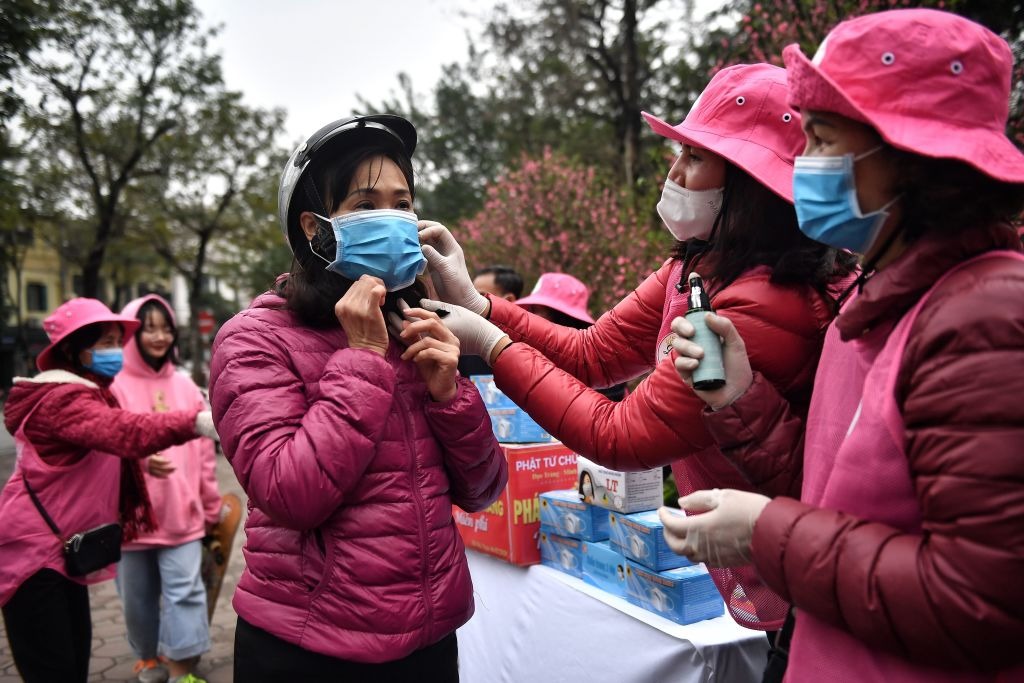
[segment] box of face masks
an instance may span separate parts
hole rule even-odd
[[[493,375],[475,375],[470,378],[478,390],[488,410],[493,409],[514,408],[518,407],[515,403],[502,392],[496,385]]]
[[[606,540],[609,535],[609,511],[586,503],[581,502],[578,492],[572,489],[545,492],[540,495],[540,520],[542,525],[561,535],[588,541]]]
[[[471,377],[486,405],[492,424],[492,428],[498,441],[502,443],[528,443],[549,442],[554,439],[524,411],[520,408],[497,387],[492,375],[480,375]]]
[[[509,481],[501,496],[486,510],[474,513],[465,512],[457,506],[453,506],[453,516],[465,544],[469,548],[493,555],[516,565],[529,565],[539,563],[538,535],[540,524],[540,502],[537,494],[554,489],[563,489],[574,485],[576,474],[576,454],[562,444],[556,443],[522,445],[514,444],[503,445],[502,450],[508,462]]]
[[[660,571],[693,564],[686,558],[674,553],[668,545],[663,534],[663,527],[657,511],[650,511],[625,515],[613,512],[609,514],[610,543],[622,552],[628,558],[656,571]]]
[[[633,472],[621,472],[604,467],[580,456],[577,461],[578,487],[586,502],[615,511],[629,513],[656,509],[663,504],[663,477],[661,469]]]
[[[627,559],[626,575],[627,599],[637,605],[680,624],[687,624],[724,615],[724,604],[718,591],[706,569],[699,565],[688,566],[661,572],[655,572]]]
[[[583,561],[582,552],[583,540],[564,537],[553,533],[548,529],[542,526],[540,530],[540,551],[541,563],[578,578],[582,578],[582,567]]]
[[[597,587],[608,593],[623,598],[627,598],[626,579],[626,559],[622,554],[609,545],[607,541],[596,542],[584,541],[582,549],[582,579],[587,583]]]

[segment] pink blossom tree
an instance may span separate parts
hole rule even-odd
[[[528,286],[543,272],[565,272],[578,278],[591,288],[590,309],[595,317],[611,308],[667,257],[672,245],[665,232],[652,227],[631,208],[625,190],[593,168],[576,164],[563,155],[546,148],[540,158],[522,156],[516,164],[486,187],[485,206],[479,213],[455,226],[454,233],[466,250],[471,269],[497,263],[510,265],[520,271]]]

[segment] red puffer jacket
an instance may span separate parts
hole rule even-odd
[[[198,408],[155,414],[137,414],[121,410],[109,387],[112,380],[92,374],[80,377],[64,370],[49,370],[31,378],[16,378],[4,407],[5,426],[12,435],[23,426],[27,437],[45,461],[54,466],[65,466],[75,463],[91,451],[95,450],[126,458],[140,458],[196,437],[194,424]],[[31,418],[23,424],[34,408]]]
[[[492,296],[490,319],[516,341],[523,341],[541,354],[534,353],[524,345],[513,344],[499,356],[493,369],[497,385],[549,432],[582,455],[617,470],[644,470],[667,465],[705,450],[715,444],[702,423],[703,402],[679,379],[672,362],[658,362],[676,355],[658,351],[667,348],[666,329],[670,319],[666,296],[681,298],[685,313],[686,292],[677,292],[670,273],[677,262],[671,259],[589,329],[577,330],[555,325],[502,299]],[[713,308],[732,320],[745,339],[753,367],[761,371],[801,413],[806,407],[824,331],[833,317],[829,303],[812,288],[772,285],[768,268],[756,268],[743,275],[712,297]],[[611,401],[587,387],[608,387],[634,378],[653,368],[654,372],[620,403]]]
[[[266,294],[221,328],[213,348],[210,393],[214,416],[226,455],[251,501],[244,548],[246,567],[232,602],[238,614],[250,623],[302,648],[343,659],[366,662],[392,661],[438,641],[466,622],[473,613],[472,586],[463,544],[451,516],[452,502],[469,511],[481,510],[494,501],[507,482],[507,464],[494,437],[484,403],[470,381],[460,378],[454,399],[433,403],[414,363],[400,360],[402,349],[391,341],[386,358],[367,350],[348,348],[343,328],[313,329],[302,324],[277,295]]]
[[[754,564],[767,584],[802,610],[847,631],[869,646],[928,666],[996,670],[1020,664],[1024,635],[1024,387],[1024,266],[1011,259],[990,259],[957,272],[930,297],[916,319],[900,365],[896,394],[905,425],[905,450],[922,517],[922,534],[909,534],[835,510],[815,508],[788,498],[777,498],[768,505],[756,524],[753,545]],[[843,340],[857,340],[871,329],[901,317],[945,271],[975,255],[994,249],[1020,249],[1020,241],[1005,225],[944,240],[925,239],[912,245],[900,258],[870,279],[835,322]],[[706,423],[728,456],[756,480],[776,479],[780,488],[796,488],[795,472],[803,449],[803,422],[788,412],[783,400],[768,382],[758,380],[738,401],[717,413],[705,412]]]

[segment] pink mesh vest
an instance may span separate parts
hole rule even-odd
[[[739,567],[708,569],[732,616],[738,623],[749,628],[761,630],[775,630],[780,628],[788,612],[788,604],[762,583],[752,565]],[[748,491],[754,490],[748,481],[715,446],[673,462],[672,468],[680,495],[684,496],[697,490],[716,488],[730,488]],[[672,268],[667,281],[666,293],[655,363],[668,359],[672,340],[676,336],[670,331],[671,320],[685,314],[688,304],[688,290],[678,291],[675,286],[682,274],[683,263],[679,261]]]
[[[818,369],[807,422],[804,459],[805,472],[801,500],[817,507],[839,510],[913,534],[921,531],[921,511],[915,494],[904,447],[904,424],[895,393],[901,362],[911,328],[925,302],[950,274],[979,260],[1009,256],[1024,260],[1024,254],[1003,251],[984,254],[968,261],[946,273],[897,324],[874,329],[858,340],[843,342],[834,323],[828,328]],[[798,682],[850,681],[888,683],[1017,680],[1022,679],[953,673],[912,664],[893,655],[876,652],[846,632],[799,609],[785,681]]]
[[[47,464],[24,435],[24,426],[35,412],[34,407],[15,434],[16,458],[15,470],[0,494],[0,586],[0,605],[6,604],[20,585],[39,570],[46,568],[54,570],[66,576],[62,543],[47,525],[29,496],[24,483],[26,476],[40,501],[65,538],[100,525],[118,521],[121,463],[118,457],[93,450],[73,465],[58,467]],[[67,577],[82,584],[91,584],[114,578],[116,571],[115,564],[83,577]]]

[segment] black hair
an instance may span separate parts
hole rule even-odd
[[[332,262],[335,256],[336,241],[331,227],[318,220],[317,231],[309,245],[293,244],[295,255],[289,277],[277,285],[277,291],[288,300],[287,308],[296,313],[305,324],[315,327],[332,327],[338,324],[334,311],[335,304],[350,288],[354,281],[326,269],[324,261],[310,250],[315,249],[320,256]],[[309,211],[329,216],[339,207],[347,194],[357,171],[364,162],[379,157],[390,159],[398,166],[408,184],[411,195],[415,196],[414,176],[410,158],[397,146],[372,144],[348,149],[334,155],[326,151],[310,164],[309,174],[312,182],[307,184],[308,191],[297,191],[289,211],[289,216]],[[419,299],[428,297],[428,291],[422,281],[418,280],[409,287],[388,294],[383,308],[385,312],[399,312],[397,302],[400,297],[411,307],[419,307]],[[380,169],[376,177],[367,177],[368,187],[374,187],[379,178]],[[373,164],[368,166],[368,173],[373,173]]]
[[[80,360],[80,353],[95,346],[102,336],[106,326],[112,323],[98,322],[83,327],[71,333],[56,346],[51,353],[52,362],[54,366],[69,369],[79,374],[86,371]]]
[[[481,269],[475,273],[474,278],[490,274],[494,276],[495,283],[504,293],[513,295],[516,299],[521,298],[524,285],[523,277],[516,270],[509,266],[499,264],[495,264]]]
[[[138,311],[136,317],[141,323],[134,335],[137,349],[145,362],[155,370],[159,370],[167,360],[176,365],[178,361],[178,333],[173,317],[167,307],[157,300],[152,299],[145,302]],[[141,344],[141,336],[144,330],[148,314],[157,312],[161,313],[170,329],[172,337],[172,342],[166,354],[161,358],[155,358],[148,355]]]
[[[1013,184],[996,180],[960,160],[932,158],[894,148],[889,148],[894,155],[898,180],[892,191],[897,195],[902,217],[899,231],[905,241],[912,242],[926,234],[937,235],[951,235],[966,229],[989,226],[1001,222],[1012,222],[1024,209],[1024,184]]]
[[[738,167],[726,160],[723,204],[715,223],[708,243],[698,239],[675,242],[672,256],[685,262],[696,253],[707,254],[700,273],[718,292],[748,270],[761,265],[771,268],[770,282],[782,285],[808,285],[824,293],[829,285],[851,273],[856,265],[856,256],[811,240],[800,231],[794,206]],[[688,274],[684,267],[683,278]]]

